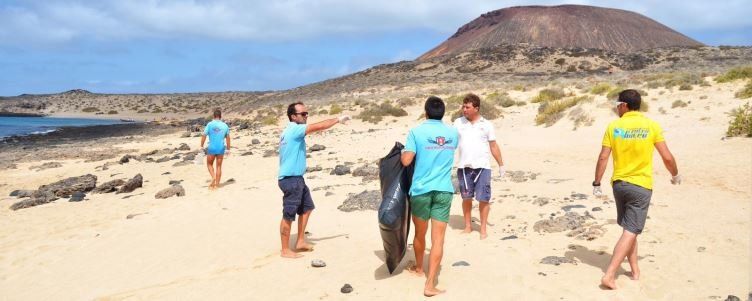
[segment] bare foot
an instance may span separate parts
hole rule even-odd
[[[601,284],[607,288],[610,289],[617,289],[616,282],[615,284],[615,279],[606,277],[607,276],[603,276],[601,280]]]
[[[467,225],[461,233],[465,234],[470,233],[472,232],[472,228],[471,227],[467,227]]]
[[[213,185],[215,184],[210,184],[208,187],[209,190],[214,190],[217,188]]]
[[[445,290],[440,290],[434,287],[430,288],[424,288],[424,296],[429,297],[430,297],[445,293]]]
[[[487,238],[488,237],[487,233],[483,233],[483,231],[480,235],[480,239],[483,240]]]
[[[635,280],[639,280],[640,276],[640,272],[638,271],[631,271],[633,272],[628,272],[630,279]]]
[[[416,276],[423,277],[425,277],[423,270],[413,263],[413,264],[408,267],[407,270],[410,273]]]
[[[299,254],[291,250],[287,249],[288,250],[283,250],[280,252],[280,256],[284,258],[299,258],[304,256],[301,254]]]
[[[313,246],[304,242],[300,242],[296,243],[296,251],[301,252],[310,252],[314,250]]]

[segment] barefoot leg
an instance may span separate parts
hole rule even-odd
[[[465,227],[462,233],[471,233],[472,231],[471,213],[472,209],[472,199],[464,199],[462,205],[464,220]]]

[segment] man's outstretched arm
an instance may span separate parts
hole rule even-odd
[[[344,115],[337,118],[328,119],[326,120],[311,124],[306,126],[306,135],[316,132],[325,130],[330,128],[338,123],[343,123],[350,120],[350,116]]]

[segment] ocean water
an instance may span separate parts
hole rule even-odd
[[[0,117],[0,138],[25,135],[38,134],[54,131],[62,127],[76,127],[98,125],[103,125],[118,124],[123,123],[119,120],[97,119],[69,118],[41,117]]]

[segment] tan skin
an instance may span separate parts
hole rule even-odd
[[[208,187],[210,190],[214,190],[220,187],[220,183],[222,172],[222,165],[224,156],[230,156],[231,140],[229,132],[225,138],[226,151],[224,155],[207,155],[207,167],[210,174],[212,180]],[[201,140],[200,146],[203,150],[206,140],[206,135],[202,135]],[[216,115],[213,119],[217,120],[222,117]],[[215,161],[216,163],[216,168],[215,165]]]
[[[427,277],[424,288],[424,295],[430,297],[444,293],[446,291],[437,289],[436,286],[438,271],[443,255],[443,249],[447,223],[432,219],[430,220],[431,230],[431,239],[432,247],[429,254],[429,260],[428,275],[424,274],[423,263],[426,245],[425,238],[430,222],[413,215],[412,219],[415,226],[415,232],[413,246],[416,261],[415,265],[408,268],[409,272],[420,277]],[[409,166],[415,158],[415,152],[404,151],[401,155],[401,163],[405,166]]]
[[[639,280],[640,274],[640,270],[638,264],[638,251],[637,234],[630,232],[625,229],[614,247],[613,255],[605,273],[601,280],[601,284],[608,289],[618,289],[615,282],[616,276],[616,272],[626,256],[629,263],[631,271],[631,280]],[[678,169],[677,164],[672,154],[668,148],[665,142],[659,142],[654,145],[660,156],[667,170],[674,176],[678,175]],[[603,146],[599,155],[596,166],[594,183],[600,183],[606,169],[611,152],[611,148]],[[617,112],[620,117],[629,111],[625,103],[617,105]]]
[[[479,202],[479,208],[481,224],[480,229],[480,239],[487,239],[487,226],[488,216],[490,212],[490,199],[489,202]],[[472,233],[472,219],[471,215],[473,199],[463,199],[463,204],[462,204],[465,227],[462,233]],[[479,112],[481,108],[473,106],[472,102],[462,104],[462,108],[463,116],[469,120],[473,124],[480,120],[481,116]],[[489,141],[489,145],[490,151],[499,166],[503,166],[504,165],[500,149],[496,141]]]
[[[299,215],[297,225],[297,236],[294,250],[290,248],[290,239],[292,222],[283,218],[280,223],[280,231],[281,247],[280,256],[286,258],[299,258],[303,256],[300,252],[306,252],[313,251],[313,246],[305,241],[305,231],[312,209]],[[306,135],[316,132],[326,130],[338,123],[340,119],[334,118],[311,124],[306,126]],[[307,114],[302,114],[307,112],[305,105],[295,105],[296,114],[290,116],[290,121],[300,124],[307,124]]]

